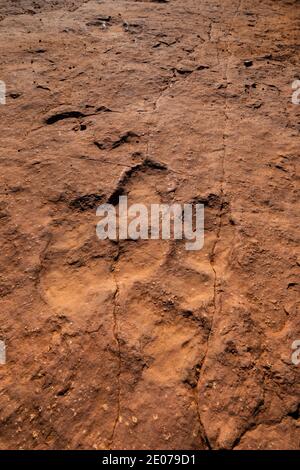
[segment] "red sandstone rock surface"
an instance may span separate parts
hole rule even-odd
[[[299,392],[300,365],[292,364],[292,342],[300,338],[299,303],[299,206],[298,179],[300,107],[291,103],[292,82],[299,77],[299,2],[290,0],[254,0],[86,1],[0,0],[1,78],[7,85],[7,105],[1,105],[0,212],[1,248],[0,252],[1,338],[7,345],[7,363],[0,366],[0,448],[15,449],[296,449],[300,447]],[[205,245],[201,251],[188,252],[180,241],[99,241],[96,237],[96,207],[119,193],[127,194],[130,202],[201,202],[205,204]]]

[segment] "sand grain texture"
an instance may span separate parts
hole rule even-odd
[[[300,449],[299,393],[299,367],[291,363],[291,343],[300,338],[299,303],[299,186],[298,182],[300,106],[291,104],[292,82],[299,77],[299,1],[259,0],[82,1],[0,0],[1,79],[7,83],[7,105],[1,106],[0,211],[1,248],[0,252],[1,338],[6,341],[8,363],[0,368],[0,449]],[[96,207],[122,191],[133,202],[201,202],[205,204],[205,245],[202,251],[187,252],[182,242],[154,241],[101,242],[95,237]]]

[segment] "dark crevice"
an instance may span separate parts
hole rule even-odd
[[[139,135],[134,132],[130,131],[128,131],[120,136],[117,140],[112,141],[107,139],[101,142],[97,141],[94,141],[94,144],[98,149],[103,150],[111,150],[119,147],[124,144],[132,142],[136,144],[139,143]]]
[[[287,414],[289,415],[286,416],[290,417],[295,420],[299,420],[300,416],[300,403],[299,403],[296,409],[293,411]]]
[[[74,110],[70,111],[66,111],[52,115],[45,119],[45,122],[47,125],[51,125],[62,120],[69,119],[78,119],[96,115],[103,112],[113,112],[113,111],[105,106],[101,106],[97,108],[96,107],[95,112],[91,113],[84,113],[80,111]],[[88,105],[85,107],[89,107]]]
[[[79,111],[67,111],[69,112],[64,112],[53,115],[47,118],[45,121],[47,125],[51,125],[59,121],[66,119],[76,118],[80,118],[85,117],[85,116],[86,115]]]
[[[87,194],[77,197],[74,199],[69,203],[69,207],[76,210],[83,211],[94,209],[99,203],[103,201],[103,195],[99,194],[95,194],[94,193],[90,194]]]
[[[118,204],[120,196],[126,193],[125,189],[126,185],[132,176],[139,171],[143,171],[147,169],[152,169],[162,171],[167,171],[167,167],[164,163],[157,162],[149,158],[145,158],[143,162],[133,166],[125,170],[122,174],[114,190],[108,198],[107,203],[112,204],[116,206]]]

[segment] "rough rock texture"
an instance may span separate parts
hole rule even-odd
[[[1,241],[0,259],[1,337],[7,348],[7,364],[0,366],[0,448],[37,449],[221,449],[296,449],[300,447],[299,390],[300,367],[291,363],[292,342],[300,338],[298,256],[299,201],[296,174],[299,156],[300,107],[291,104],[291,84],[299,75],[299,0],[252,0],[88,1],[0,0],[1,79],[7,83],[7,104],[1,107],[0,211]],[[205,202],[205,246],[201,251],[187,252],[182,242],[154,241],[99,242],[95,233],[97,204],[111,200],[123,191],[131,202]]]

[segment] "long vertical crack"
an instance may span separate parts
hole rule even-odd
[[[118,242],[118,248],[111,267],[112,271],[112,275],[114,280],[115,286],[115,290],[113,298],[113,334],[117,349],[118,360],[117,377],[116,375],[117,387],[117,410],[116,415],[113,426],[111,437],[109,443],[109,448],[110,450],[113,444],[118,423],[119,423],[121,414],[121,370],[122,366],[121,351],[121,345],[119,333],[119,326],[118,315],[117,311],[119,306],[118,300],[120,289],[116,273],[116,266],[119,258],[120,252],[120,247]]]
[[[206,350],[201,364],[198,383],[196,389],[199,421],[202,431],[204,439],[209,449],[213,448],[206,431],[201,416],[199,394],[199,385],[204,368],[208,355],[211,339],[214,332],[214,326],[217,314],[222,312],[222,299],[221,295],[218,302],[218,287],[220,283],[216,263],[216,256],[218,244],[220,243],[223,225],[224,213],[224,209],[226,204],[225,195],[227,148],[227,132],[229,119],[228,112],[228,105],[227,90],[229,82],[228,75],[229,62],[232,55],[228,40],[226,43],[226,51],[227,59],[225,64],[224,77],[226,85],[224,108],[224,129],[222,137],[221,175],[220,182],[220,204],[218,216],[218,223],[216,236],[209,258],[211,268],[213,272],[214,283],[213,284],[213,312],[211,325],[206,345]],[[241,8],[242,0],[239,0],[237,7],[229,27],[227,37],[232,29],[233,23]]]

